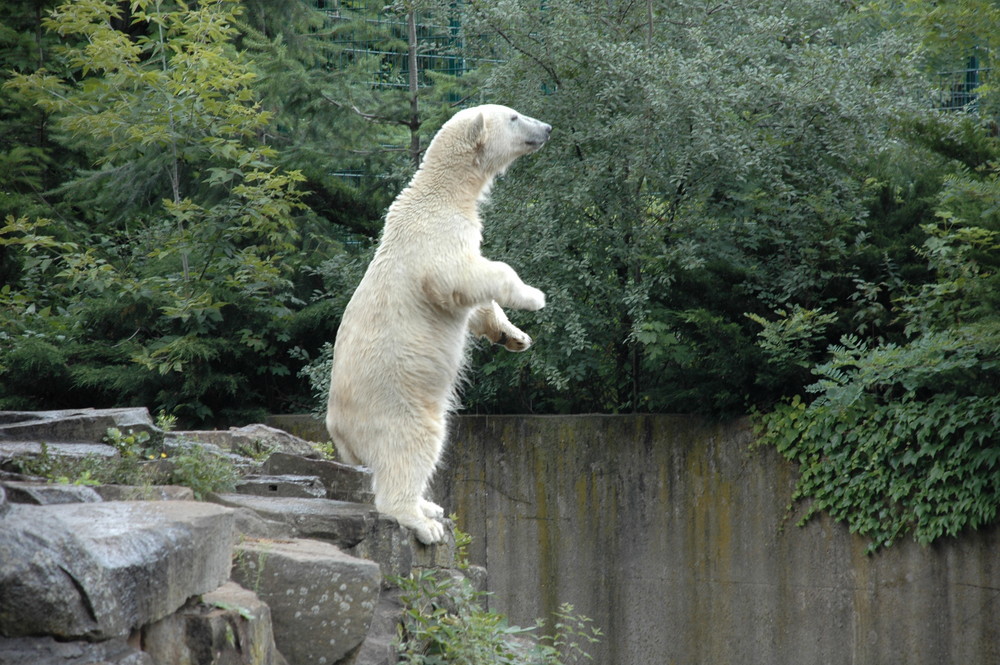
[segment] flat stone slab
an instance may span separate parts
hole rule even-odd
[[[263,496],[310,498],[326,498],[327,494],[326,488],[318,476],[284,475],[249,475],[243,477],[236,485],[236,493]]]
[[[447,539],[445,543],[433,546],[426,546],[418,542],[410,530],[403,527],[393,518],[378,512],[372,505],[322,499],[265,497],[237,494],[212,494],[208,499],[230,507],[248,510],[259,517],[262,522],[255,530],[251,520],[241,520],[249,529],[249,535],[277,535],[320,540],[330,542],[351,555],[375,561],[381,566],[383,577],[409,575],[413,567],[434,568],[449,568],[454,566],[455,556],[454,540],[450,529],[446,529]]]
[[[40,505],[48,505],[74,503],[91,503],[103,501],[102,497],[91,487],[80,485],[15,481],[0,481],[0,486],[6,491],[7,499],[12,503]]]
[[[320,454],[312,443],[281,430],[264,424],[252,424],[241,427],[233,427],[228,430],[210,430],[176,431],[165,434],[166,440],[195,442],[213,444],[225,450],[246,456],[260,458],[272,453],[280,452],[319,459]]]
[[[395,520],[381,515],[370,505],[324,499],[309,499],[290,497],[265,497],[232,493],[210,495],[210,500],[228,507],[251,509],[265,519],[283,523],[292,528],[296,537],[325,540],[343,549],[352,549],[373,533],[380,519],[389,520],[398,526]]]
[[[38,506],[13,504],[0,519],[0,635],[10,637],[49,635],[62,640],[82,639],[103,640],[121,636],[172,613],[190,597],[216,589],[229,578],[234,531],[232,510],[212,504],[182,501],[157,502],[110,502]]]
[[[49,455],[81,458],[90,455],[105,457],[114,457],[118,455],[118,451],[111,445],[95,443],[86,443],[46,442],[46,450]],[[41,455],[43,451],[43,445],[36,441],[12,441],[0,439],[0,462],[20,457],[36,457]]]
[[[100,485],[93,487],[94,491],[106,501],[194,501],[194,493],[192,489],[187,487],[174,485],[156,485],[142,486],[120,485]]]
[[[17,441],[79,443],[97,443],[103,440],[109,428],[115,427],[125,432],[131,430],[136,432],[143,431],[158,436],[163,433],[154,425],[147,408],[136,408],[95,409],[91,408],[47,411],[0,411],[0,440]]]
[[[363,467],[347,465],[336,461],[306,458],[298,455],[279,452],[271,455],[263,465],[263,473],[274,475],[311,475],[318,476],[327,489],[327,498],[335,500],[362,503],[372,503],[374,498],[371,489],[372,485],[371,472]]]
[[[379,596],[382,576],[376,563],[350,556],[328,543],[312,540],[247,540],[237,545],[233,577],[241,586],[254,589],[259,597],[270,607],[277,647],[291,665],[332,665],[355,653],[367,635]]]

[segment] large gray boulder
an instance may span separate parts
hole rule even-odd
[[[86,443],[98,443],[103,440],[109,428],[117,428],[124,433],[145,431],[153,437],[162,436],[162,431],[155,427],[147,408],[134,408],[95,409],[91,408],[44,411],[17,412],[7,411],[0,412],[0,440],[33,442]]]
[[[155,665],[286,665],[286,661],[275,647],[270,608],[253,593],[233,582],[228,582],[221,587],[189,602],[177,612],[142,629],[142,648],[151,655]]]
[[[373,562],[351,557],[329,543],[311,540],[274,541],[270,540],[246,540],[237,545],[236,564],[233,569],[233,579],[244,587],[252,589],[270,607],[277,647],[291,665],[332,665],[354,655],[367,635],[379,596],[381,577],[378,565]]]
[[[181,501],[162,502],[114,502],[50,505],[46,506],[12,505],[0,519],[0,635],[7,637],[50,635],[62,641],[83,638],[96,641],[121,636],[176,611],[191,596],[214,590],[229,578],[234,531],[232,511],[216,505]]]

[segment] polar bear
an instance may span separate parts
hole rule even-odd
[[[365,465],[372,470],[376,508],[414,530],[419,541],[429,545],[443,540],[442,508],[423,497],[445,446],[447,413],[457,405],[455,393],[469,333],[486,338],[512,351],[523,351],[533,343],[530,337],[509,322],[501,307],[535,311],[545,306],[545,293],[524,283],[510,266],[481,256],[482,227],[477,208],[494,181],[517,157],[538,151],[549,138],[552,126],[496,104],[459,110],[434,136],[415,175],[388,210],[383,233],[373,259],[344,312],[335,343],[326,426],[344,462]]]

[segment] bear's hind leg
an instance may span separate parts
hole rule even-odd
[[[393,517],[403,526],[413,529],[418,540],[427,545],[438,543],[444,540],[444,525],[440,522],[426,514],[424,508],[424,500],[420,498],[413,499],[409,497],[400,496],[393,492],[384,492],[380,494],[376,485],[375,507],[378,511]]]
[[[419,541],[427,545],[441,542],[444,538],[444,525],[434,518],[444,515],[441,507],[422,498],[436,467],[443,443],[443,432],[437,432],[432,428],[422,429],[417,425],[409,424],[409,431],[392,448],[391,455],[384,455],[372,461],[371,468],[374,476],[375,506],[378,511],[396,518],[400,524],[414,530]]]

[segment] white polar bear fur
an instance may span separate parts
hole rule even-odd
[[[424,498],[428,485],[441,456],[446,436],[446,416],[453,406],[468,333],[483,336],[514,351],[526,350],[533,340],[509,322],[500,306],[535,311],[545,306],[544,293],[523,283],[511,266],[481,256],[482,227],[477,206],[495,179],[518,157],[538,150],[548,138],[552,127],[502,106],[486,105],[459,111],[434,136],[414,177],[389,208],[383,234],[371,264],[346,309],[336,338],[326,425],[332,439],[345,463],[366,465],[372,470],[376,508],[413,529],[421,543],[432,544],[443,540],[442,508]]]

